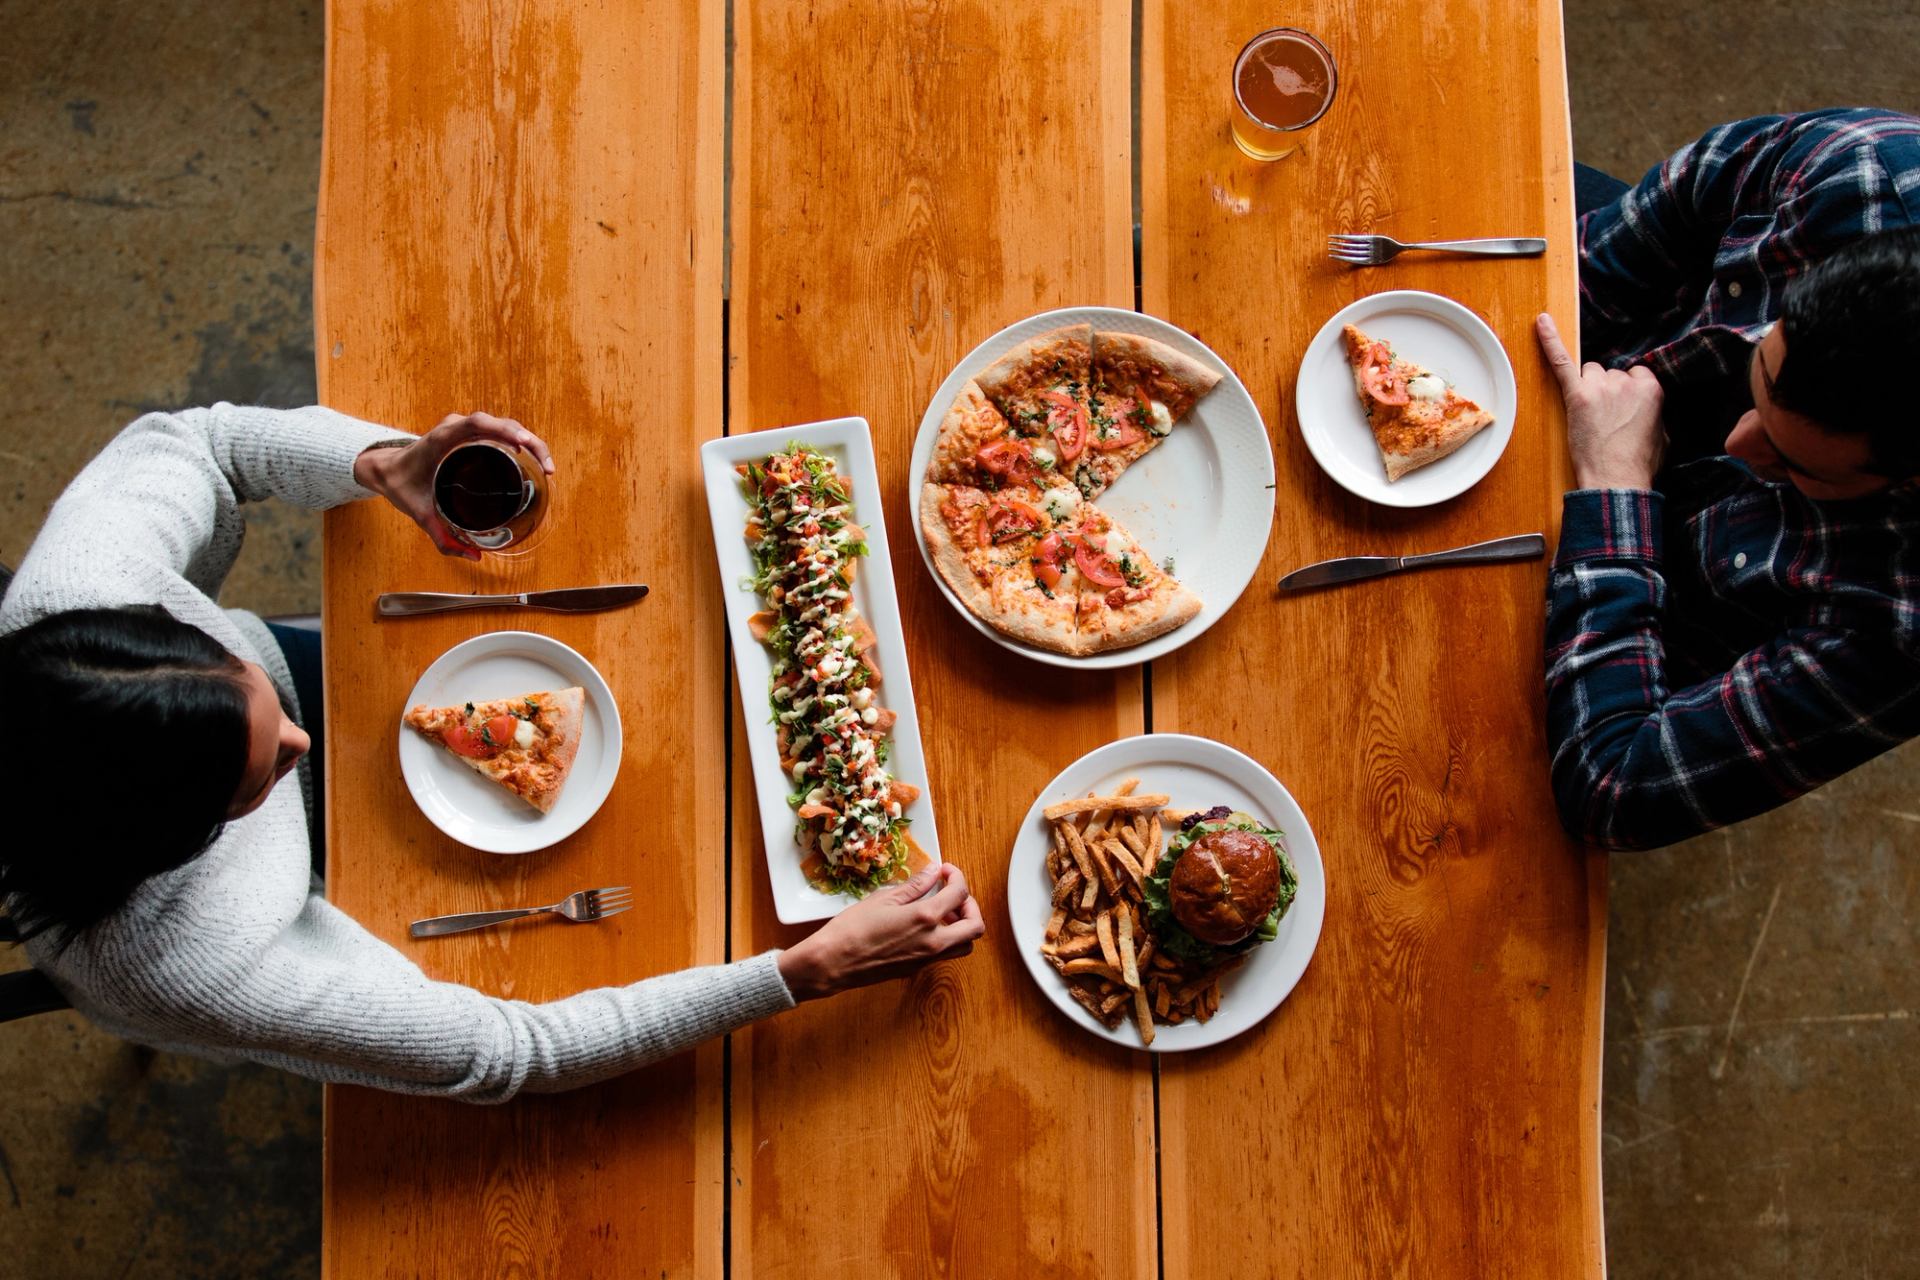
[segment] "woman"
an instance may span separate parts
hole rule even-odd
[[[791,949],[531,1005],[428,979],[412,962],[325,902],[310,872],[307,801],[288,777],[308,748],[284,654],[260,619],[213,603],[242,541],[241,503],[273,496],[316,508],[379,494],[416,521],[445,554],[479,557],[434,515],[430,480],[440,457],[475,438],[524,445],[553,470],[547,446],[517,423],[484,415],[453,416],[417,439],[318,408],[278,411],[224,405],[137,420],[92,461],[55,505],[0,606],[0,775],[16,798],[10,833],[0,844],[0,890],[37,966],[94,1022],[131,1040],[201,1056],[262,1061],[314,1078],[485,1102],[581,1085],[622,1073],[811,998],[906,973],[932,960],[967,954],[984,925],[957,869],[931,869],[848,910]]]

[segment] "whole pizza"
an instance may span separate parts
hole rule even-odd
[[[920,522],[935,569],[967,609],[1002,633],[1034,646],[1069,655],[1088,655],[1140,644],[1183,625],[1199,612],[1202,601],[1094,501],[1135,461],[1160,445],[1221,375],[1159,341],[1132,334],[1102,332],[1082,322],[1022,342],[965,385],[942,421],[921,493]]]

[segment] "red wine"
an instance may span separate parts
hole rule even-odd
[[[465,444],[449,452],[439,465],[435,478],[435,501],[442,515],[452,524],[467,532],[484,532],[502,528],[523,510],[529,499],[529,486],[513,456],[490,444]]]

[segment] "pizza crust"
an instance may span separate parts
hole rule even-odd
[[[1084,385],[1089,375],[1093,335],[1091,322],[1063,327],[1024,341],[1003,355],[974,379],[979,388],[1005,412],[1009,403],[1063,379],[1080,381]]]

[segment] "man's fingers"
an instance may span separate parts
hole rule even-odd
[[[1543,313],[1536,318],[1536,334],[1538,343],[1564,395],[1571,394],[1578,385],[1580,376],[1577,364],[1561,340],[1555,323],[1550,315]]]

